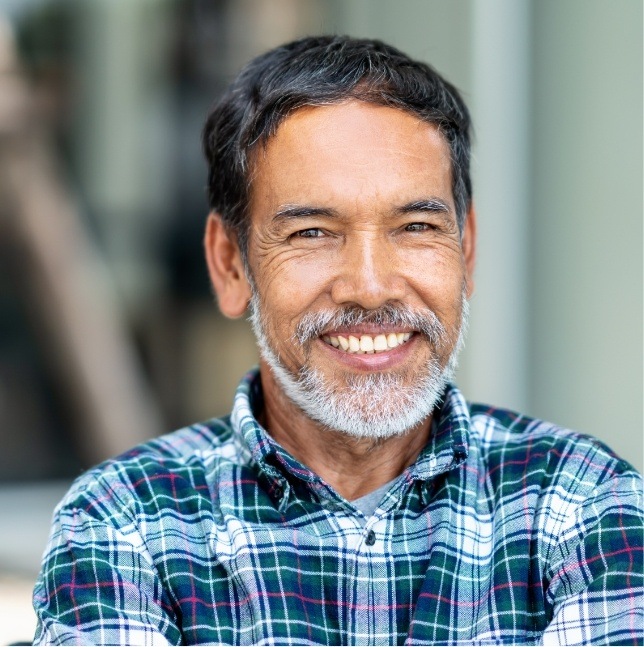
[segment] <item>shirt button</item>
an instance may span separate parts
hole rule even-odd
[[[455,445],[453,448],[453,455],[454,459],[457,463],[464,461],[467,457],[467,452],[466,448],[462,445]]]
[[[365,537],[365,542],[367,546],[372,546],[374,545],[376,540],[376,536],[373,530],[370,530],[367,534],[366,539]]]

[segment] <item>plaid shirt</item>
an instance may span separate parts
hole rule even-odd
[[[187,428],[152,441],[81,476],[58,508],[33,599],[39,620],[35,643],[64,644],[253,644],[257,645],[532,644],[642,644],[642,489],[639,474],[596,440],[508,412],[466,403],[457,389],[450,386],[435,417],[435,433],[417,460],[390,487],[369,519],[270,438],[252,415],[262,407],[261,384],[255,372],[244,378],[236,395],[232,416]]]

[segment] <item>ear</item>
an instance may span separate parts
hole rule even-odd
[[[473,203],[469,207],[466,217],[462,239],[462,249],[465,265],[466,274],[465,278],[467,298],[471,297],[474,291],[474,274],[476,254],[476,231],[477,227],[476,218],[476,211]]]
[[[240,250],[236,239],[228,233],[219,215],[215,213],[209,213],[204,240],[205,252],[210,279],[217,295],[220,311],[229,318],[237,318],[243,316],[251,297],[251,288],[245,273]]]

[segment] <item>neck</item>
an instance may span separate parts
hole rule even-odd
[[[367,494],[397,477],[414,462],[428,441],[431,423],[431,417],[403,435],[380,439],[351,437],[344,433],[328,429],[310,418],[284,395],[269,367],[262,362],[260,366],[264,399],[263,423],[270,435],[285,449],[330,485],[348,501]]]

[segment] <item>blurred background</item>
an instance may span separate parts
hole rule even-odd
[[[468,398],[511,408],[595,435],[642,470],[642,2],[631,0],[319,0],[0,0],[0,644],[31,637],[35,623],[29,602],[53,507],[75,476],[97,462],[152,436],[229,411],[235,385],[258,357],[247,321],[227,321],[218,312],[208,284],[200,243],[207,209],[200,132],[208,108],[241,65],[263,50],[301,35],[330,32],[381,38],[430,63],[460,88],[471,108],[475,125],[474,190],[479,219],[479,253],[470,334],[457,381]]]

